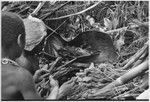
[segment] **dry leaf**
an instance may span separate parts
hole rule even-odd
[[[123,46],[124,44],[124,36],[122,34],[119,39],[114,42],[116,47],[118,50],[120,52],[122,44]]]
[[[110,30],[112,29],[112,23],[109,19],[105,18],[104,19],[104,24],[107,29]]]
[[[47,35],[46,29],[45,25],[43,21],[37,18],[30,16],[29,17],[23,20],[25,25],[26,37],[26,41],[25,50],[31,51],[34,47],[40,43],[44,37],[45,36]]]
[[[116,29],[119,22],[120,21],[116,18],[114,18],[113,21],[113,29]]]

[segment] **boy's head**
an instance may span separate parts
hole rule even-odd
[[[2,12],[2,17],[1,22],[2,20],[2,27],[1,25],[2,29],[2,54],[4,54],[3,57],[8,57],[12,59],[14,59],[18,58],[21,54],[24,48],[25,44],[25,29],[24,24],[21,18],[17,15],[13,13],[7,12]]]

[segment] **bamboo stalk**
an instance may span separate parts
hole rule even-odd
[[[103,88],[97,91],[98,92],[94,94],[89,97],[94,97],[100,95],[109,90],[110,90],[110,89],[123,84],[126,83],[131,80],[145,71],[148,70],[148,60],[146,60],[146,61],[136,67],[132,69],[128,72],[114,81]]]
[[[146,42],[144,47],[134,55],[132,56],[134,57],[131,57],[128,63],[127,63],[124,67],[120,68],[124,70],[130,67],[134,62],[138,60],[145,51],[148,50],[148,42]]]
[[[140,64],[145,60],[148,55],[148,51],[147,49],[135,63],[134,62],[133,68],[139,65]]]
[[[131,59],[135,58],[135,56],[139,56],[140,54],[144,53],[145,46],[149,47],[147,46],[148,44],[148,42],[146,42],[144,47],[141,48],[138,52],[128,59],[123,62],[122,63],[121,65],[123,66],[128,63]]]

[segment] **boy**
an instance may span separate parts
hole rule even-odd
[[[2,100],[19,100],[38,99],[42,99],[37,92],[35,88],[35,86],[32,75],[24,68],[20,67],[15,61],[16,59],[20,57],[22,53],[25,46],[25,28],[22,19],[17,15],[13,13],[7,12],[2,12],[2,54],[1,62],[2,66]],[[58,90],[58,85],[56,81],[51,77],[50,78],[50,84],[52,88],[52,90],[48,98],[46,99],[55,99],[57,98]]]

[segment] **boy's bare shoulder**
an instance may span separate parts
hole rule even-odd
[[[30,72],[24,68],[23,68],[19,66],[19,67],[16,68],[17,71],[15,72],[16,74],[16,78],[17,76],[18,81],[23,81],[25,82],[29,80],[32,80],[32,76]],[[19,79],[20,79],[21,80],[19,80]]]
[[[14,80],[19,81],[25,81],[31,79],[32,79],[32,75],[29,73],[31,72],[29,72],[24,68],[23,68],[20,66],[13,65],[9,64],[11,65],[7,64],[9,65],[2,65],[2,72],[3,74],[3,70],[6,75],[12,75],[10,76],[14,78]]]

